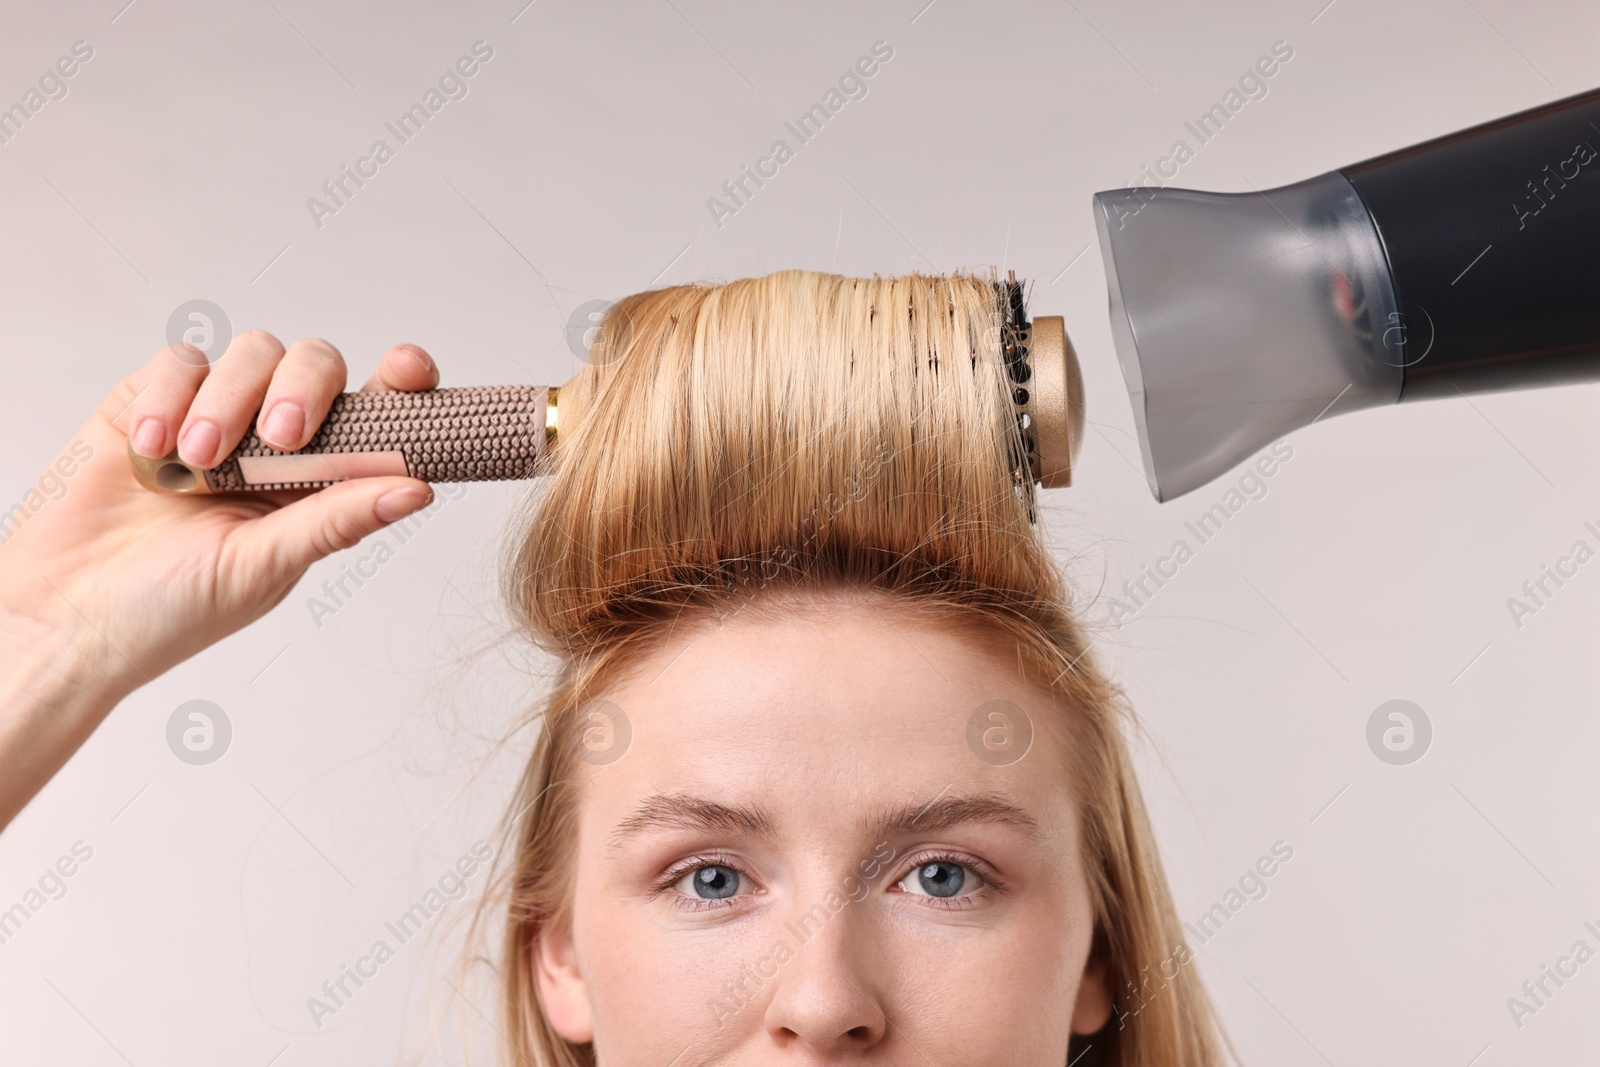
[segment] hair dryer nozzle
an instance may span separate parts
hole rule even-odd
[[[1391,357],[1385,331],[1395,323],[1396,295],[1376,228],[1350,181],[1337,171],[1263,192],[1222,194],[1146,186],[1095,193],[1097,230],[1107,275],[1113,337],[1133,405],[1147,477],[1156,499],[1166,501],[1205,484],[1279,437],[1315,421],[1336,404],[1340,412],[1397,401],[1404,376],[1398,345]]]

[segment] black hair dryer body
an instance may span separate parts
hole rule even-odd
[[[1165,187],[1108,190],[1093,195],[1108,283],[1113,335],[1135,412],[1147,476],[1157,500],[1169,500],[1216,478],[1266,444],[1323,416],[1400,401],[1600,379],[1600,90],[1579,94],[1292,184],[1260,192],[1220,194]]]

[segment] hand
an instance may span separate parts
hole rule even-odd
[[[0,706],[0,765],[15,755],[44,773],[29,789],[15,777],[5,792],[37,791],[122,696],[259,617],[281,602],[312,563],[429,504],[433,493],[425,482],[407,477],[356,478],[320,489],[182,496],[152,492],[135,481],[127,457],[128,432],[142,455],[162,457],[177,443],[181,459],[200,468],[213,468],[239,443],[260,410],[262,439],[283,452],[304,447],[347,382],[346,367],[340,353],[324,340],[304,340],[287,348],[264,331],[252,331],[235,338],[213,368],[193,346],[167,346],[115,386],[21,505],[0,517],[0,674],[17,687],[19,676],[57,675],[50,687],[31,681],[32,691],[62,702],[62,685],[74,692],[77,711],[62,715]],[[365,389],[425,390],[438,385],[438,369],[420,347],[400,345],[388,350]],[[0,796],[0,827],[23,804]]]

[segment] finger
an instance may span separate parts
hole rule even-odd
[[[347,381],[346,363],[333,346],[319,339],[297,341],[290,346],[274,371],[257,419],[257,428],[264,442],[277,449],[289,451],[304,447],[327,414],[333,400],[344,388]]]
[[[352,547],[371,533],[432,503],[433,491],[424,481],[403,477],[361,477],[335,483],[239,527],[235,536],[242,538],[241,558],[265,559],[273,584],[290,585],[313,563],[337,551]]]
[[[187,464],[204,469],[212,467],[239,443],[266,397],[266,389],[278,364],[284,356],[284,347],[275,337],[261,330],[250,330],[234,338],[223,355],[209,371],[195,396],[178,436],[179,457]]]
[[[119,393],[127,386],[136,386],[136,392],[121,406],[126,408],[128,435],[137,454],[153,459],[165,456],[177,441],[177,432],[198,390],[208,374],[209,365],[203,352],[191,345],[168,345],[157,351],[143,368],[125,378],[118,388]],[[112,412],[107,421],[114,421],[121,412]]]
[[[375,373],[362,388],[363,392],[383,391],[387,390],[422,391],[436,387],[439,381],[439,373],[436,365],[428,353],[418,346],[409,344],[400,344],[394,346],[385,353]]]

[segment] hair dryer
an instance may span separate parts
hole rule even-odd
[[[1098,237],[1106,268],[1113,339],[1133,405],[1147,478],[1157,500],[1170,500],[1218,477],[1264,445],[1327,414],[1426,398],[1600,379],[1600,115],[1600,89],[1563,99],[1278,188],[1248,193],[1213,193],[1166,187],[1107,190],[1094,194]]]

